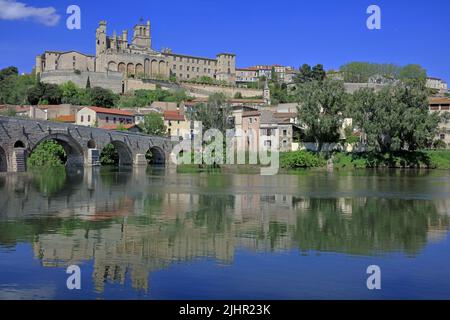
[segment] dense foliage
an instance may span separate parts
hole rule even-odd
[[[100,156],[100,161],[102,165],[117,165],[119,162],[119,155],[117,150],[113,144],[109,143],[103,148],[101,153]]]
[[[427,74],[425,69],[418,65],[407,65],[403,67],[393,64],[382,64],[362,62],[351,62],[340,67],[340,70],[343,74],[344,81],[352,83],[366,83],[373,77],[379,76],[383,77],[387,80],[393,80],[398,79],[402,80],[411,79],[425,79]]]
[[[150,113],[146,115],[145,115],[143,124],[141,126],[144,132],[145,133],[150,135],[163,136],[166,134],[166,128],[164,124],[164,121],[161,115],[161,114],[154,112],[155,113]]]
[[[408,82],[386,87],[379,92],[369,89],[362,89],[355,93],[352,97],[348,116],[353,118],[354,125],[361,129],[364,135],[363,139],[367,147],[371,150],[383,152],[406,150],[416,150],[431,147],[434,139],[440,118],[437,113],[430,113],[428,103],[426,90],[422,82]]]
[[[212,128],[220,130],[222,132],[231,127],[231,123],[229,123],[230,108],[227,107],[227,99],[225,95],[221,93],[216,93],[210,96],[207,103],[202,103],[197,105],[195,112],[193,116],[194,120],[201,121],[203,126],[203,130],[205,131]]]
[[[322,167],[326,165],[326,160],[322,157],[320,155],[316,154],[306,151],[299,151],[295,152],[280,153],[280,164],[282,168],[288,168],[292,169],[301,168],[311,168]]]
[[[35,78],[34,74],[19,75],[17,67],[9,67],[4,69],[0,70],[0,104],[7,104],[18,105],[27,103],[27,93],[29,89],[35,84]]]
[[[27,163],[29,167],[63,167],[67,159],[66,153],[64,149],[61,145],[56,142],[52,140],[48,140],[39,144],[33,151],[28,159]]]
[[[318,144],[318,150],[321,151],[324,143],[329,143],[338,142],[340,137],[340,130],[342,126],[344,118],[343,114],[346,108],[348,99],[342,82],[330,80],[325,80],[320,82],[317,81],[307,82],[299,86],[296,94],[301,104],[298,111],[298,118],[301,126],[304,130],[304,141],[314,142]]]

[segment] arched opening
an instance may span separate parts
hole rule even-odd
[[[151,73],[150,68],[150,61],[149,59],[145,59],[144,64],[145,74],[148,76],[150,76]]]
[[[135,73],[135,69],[134,64],[130,63],[127,66],[127,74],[130,75],[134,75]]]
[[[112,141],[103,147],[102,151],[100,155],[100,161],[102,165],[121,166],[126,166],[134,164],[132,158],[132,153],[128,147],[124,142],[118,141]]]
[[[29,159],[33,161],[35,165],[45,165],[46,160],[51,162],[57,159],[67,167],[74,166],[83,166],[84,162],[83,150],[79,143],[70,136],[62,134],[54,134],[46,137],[33,146]],[[58,146],[62,147],[63,151],[62,153],[61,150]]]
[[[164,76],[166,71],[165,64],[165,62],[164,61],[160,61],[159,63],[158,74],[162,76]]]
[[[112,61],[111,60],[108,64],[108,70],[111,71],[117,71],[118,69],[117,70],[117,66],[116,62]]]
[[[157,147],[151,147],[146,153],[146,158],[148,162],[148,164],[153,165],[159,165],[157,166],[165,165],[165,156],[164,152],[161,148]]]
[[[125,73],[126,71],[126,67],[125,63],[122,62],[118,64],[118,72]]]
[[[21,141],[19,140],[15,142],[14,147],[15,148],[25,148],[25,144]]]
[[[3,148],[1,146],[0,149],[0,172],[6,172],[8,168],[7,163],[7,157],[5,152]]]
[[[152,76],[156,76],[158,73],[158,64],[157,60],[152,60],[151,63],[151,74]]]
[[[136,67],[136,75],[140,76],[144,76],[144,66],[141,64],[137,64]]]
[[[96,148],[96,144],[94,140],[92,139],[88,141],[87,146],[89,149],[94,149]]]

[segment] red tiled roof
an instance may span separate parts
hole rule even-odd
[[[71,123],[75,123],[76,120],[75,115],[62,115],[55,118],[55,121],[62,122]]]
[[[261,112],[259,111],[245,111],[242,116],[244,117],[255,116],[260,116]]]
[[[183,115],[178,111],[164,111],[163,117],[164,115],[164,120],[180,121],[184,121],[185,120],[184,115]]]
[[[430,97],[429,100],[429,104],[450,104],[450,98],[436,97]]]
[[[132,117],[133,115],[134,114],[128,111],[118,109],[106,108],[90,106],[86,108],[88,108],[98,113],[108,114],[117,115],[129,116]]]

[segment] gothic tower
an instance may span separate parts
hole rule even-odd
[[[107,48],[107,41],[106,28],[107,22],[105,21],[100,21],[99,25],[96,31],[96,56],[98,57],[100,53],[104,52]]]

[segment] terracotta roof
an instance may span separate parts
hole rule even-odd
[[[244,117],[255,116],[260,116],[261,112],[259,111],[245,111],[242,116]]]
[[[98,113],[108,114],[117,115],[129,116],[132,117],[133,115],[133,113],[128,111],[118,109],[106,108],[90,106],[86,108],[88,108]]]
[[[436,97],[433,97],[429,98],[429,104],[450,104],[450,98]]]
[[[55,118],[55,121],[62,122],[71,123],[75,123],[76,119],[75,115],[62,115]]]
[[[183,115],[178,111],[164,111],[163,117],[164,115],[164,120],[180,121],[184,121],[185,120],[184,115]]]
[[[110,125],[104,125],[99,127],[100,129],[113,130],[118,130],[119,127],[122,127],[128,130],[132,128],[136,127],[136,124],[114,124]]]

